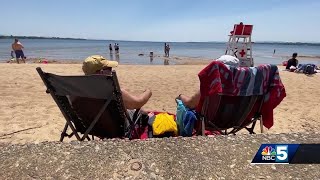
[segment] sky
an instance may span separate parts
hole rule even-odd
[[[178,42],[219,41],[223,42],[228,40],[228,34],[232,29],[234,24],[241,22],[254,25],[252,37],[253,41],[274,41],[297,42],[320,42],[320,1],[316,0],[206,0],[86,0],[53,0],[49,1],[43,0],[17,0],[13,1],[7,0],[1,0],[0,5],[0,35],[16,35],[62,37],[117,40],[156,41]]]

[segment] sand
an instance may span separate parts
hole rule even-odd
[[[45,71],[63,75],[82,75],[81,64],[10,64],[2,63],[0,66],[0,135],[0,143],[20,143],[50,141],[58,141],[65,122],[63,117],[50,95],[45,93],[45,87],[42,82],[35,69],[38,65]],[[120,65],[117,70],[121,87],[128,89],[131,93],[137,93],[141,92],[146,88],[150,88],[154,94],[145,107],[146,109],[162,111],[175,112],[176,105],[174,99],[178,94],[192,94],[198,89],[199,85],[197,74],[205,65],[172,65],[168,66],[160,65]],[[283,133],[296,132],[317,131],[320,127],[320,73],[310,77],[306,75],[280,71],[281,78],[286,88],[287,96],[278,107],[274,110],[274,126],[269,130],[265,130],[265,133]]]

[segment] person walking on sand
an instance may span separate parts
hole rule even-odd
[[[21,59],[25,64],[25,58],[23,50],[22,50],[24,47],[18,39],[16,38],[14,41],[13,45],[12,43],[12,49],[15,53],[17,62],[19,65],[19,58],[21,58]]]
[[[113,45],[109,44],[109,49],[111,55],[112,53],[112,46]]]

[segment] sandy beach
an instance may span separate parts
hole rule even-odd
[[[60,134],[65,122],[63,117],[50,95],[45,93],[45,87],[42,82],[35,69],[38,66],[42,67],[44,71],[64,75],[82,75],[81,64],[12,64],[0,63],[0,82],[0,143],[20,143],[50,141],[58,141]],[[128,89],[131,93],[138,93],[142,91],[146,88],[150,88],[154,94],[144,108],[151,110],[166,111],[175,113],[176,107],[174,99],[178,94],[191,94],[197,90],[199,86],[197,74],[206,65],[172,65],[168,66],[160,65],[120,65],[116,70],[118,74],[121,87]],[[287,96],[278,107],[274,110],[274,126],[269,130],[264,131],[267,133],[285,133],[296,132],[317,131],[320,126],[320,75],[306,76],[307,75],[280,71],[281,78],[286,88]]]

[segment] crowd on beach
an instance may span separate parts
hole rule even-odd
[[[112,46],[112,44],[109,44],[109,51],[111,55],[113,53],[113,48],[114,50],[115,54],[119,54],[119,45],[118,43],[114,43],[114,49]],[[170,47],[169,43],[165,43],[164,46],[164,51],[165,57],[169,57],[170,55]]]
[[[10,63],[15,61],[19,64],[21,60],[24,64],[26,60],[26,57],[23,50],[24,48],[23,44],[16,38],[15,38],[13,43],[12,44],[11,59],[7,62],[11,62]],[[119,61],[119,53],[120,47],[118,43],[114,43],[114,45],[113,47],[110,43],[108,47],[109,49],[111,59],[113,59],[112,54],[113,56],[113,51],[116,56],[116,60]],[[169,57],[170,51],[170,47],[169,43],[165,43],[164,45],[164,49],[165,57]],[[150,53],[150,59],[151,57],[153,61],[153,52]],[[165,64],[168,64],[168,60],[165,60]]]
[[[317,72],[318,68],[316,65],[312,64],[299,64],[297,58],[298,54],[297,53],[293,53],[292,58],[288,60],[283,62],[283,66],[284,64],[286,66],[286,70],[294,72],[302,72],[312,74]],[[11,59],[9,62],[13,62],[15,61],[19,64],[21,60],[24,64],[26,61],[26,57],[23,50],[24,48],[23,44],[16,38],[12,44]],[[120,48],[118,43],[114,43],[114,45],[110,44],[109,45],[110,56],[112,60],[113,51],[116,56],[116,60],[119,61],[119,52]],[[169,43],[164,43],[164,56],[169,58],[170,54],[170,47]],[[152,61],[153,53],[152,51],[152,55],[150,53],[150,57]],[[273,54],[274,55],[276,50],[274,48]],[[169,64],[168,63],[166,58],[165,64]]]

